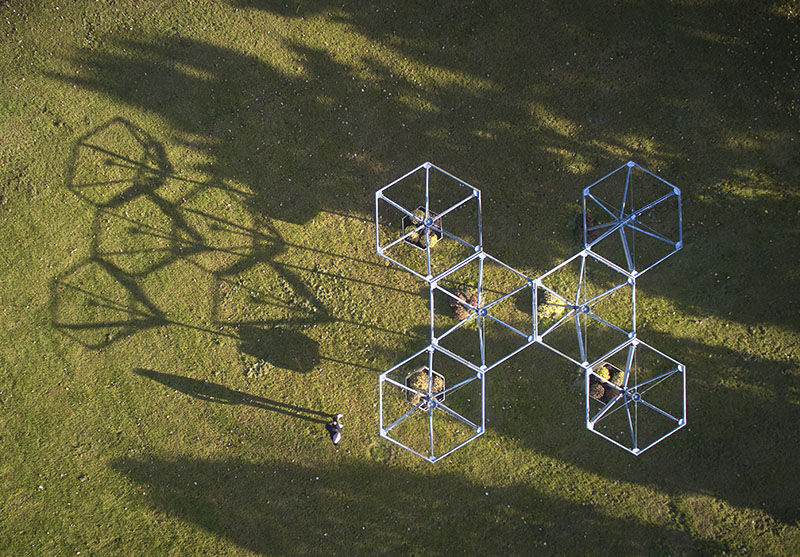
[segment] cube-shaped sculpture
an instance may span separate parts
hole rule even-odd
[[[430,304],[432,341],[436,346],[474,369],[485,372],[501,363],[534,342],[532,312],[532,280],[495,258],[483,252],[479,252],[432,283]]]
[[[410,172],[377,191],[375,195],[376,246],[378,254],[429,283],[482,249],[481,222],[481,199],[479,190],[430,163],[426,162]]]
[[[682,247],[681,193],[679,189],[634,162],[630,161],[583,190],[583,223],[584,247],[634,277],[643,273]]]
[[[538,278],[534,282],[534,332],[535,340],[560,355],[581,366],[585,366],[606,354],[612,352],[635,336],[635,280],[587,250],[583,250]]]
[[[590,430],[632,453],[638,455],[686,425],[686,371],[685,366],[634,337],[630,342],[585,368],[586,408],[586,426]]]
[[[431,462],[439,460],[483,434],[485,426],[485,409],[484,402],[485,384],[484,375],[430,345],[380,375],[379,381],[380,431],[381,436]]]

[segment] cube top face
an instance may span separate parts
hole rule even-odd
[[[537,341],[560,355],[581,366],[615,350],[629,341],[635,335],[635,281],[616,268],[610,265],[587,250],[583,250],[566,261],[538,278],[535,282],[535,336]]]
[[[480,250],[482,245],[481,232],[481,211],[480,190],[429,163],[425,163],[376,192],[375,201],[376,244],[378,254],[428,282],[451,269]]]
[[[381,374],[379,399],[381,436],[432,462],[440,459],[482,434],[484,430],[484,376],[433,346],[429,346]]]
[[[437,346],[462,359],[477,370],[488,371],[532,342],[533,329],[531,279],[486,253],[481,253],[438,279],[434,284],[431,294],[433,334]]]
[[[682,247],[681,190],[635,163],[629,162],[583,190],[583,231],[585,248],[634,277],[648,270]]]
[[[633,454],[640,454],[686,425],[686,370],[684,365],[634,337],[630,342],[586,367],[586,418],[587,428]]]

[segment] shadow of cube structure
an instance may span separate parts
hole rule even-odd
[[[485,430],[485,373],[533,344],[540,344],[583,369],[585,378],[586,428],[637,456],[686,425],[686,367],[638,339],[636,329],[636,278],[682,247],[681,190],[631,161],[583,190],[583,219],[584,249],[534,280],[483,251],[480,191],[428,161],[375,192],[376,253],[426,282],[429,288],[430,345],[379,375],[380,436],[433,463],[479,437]]]

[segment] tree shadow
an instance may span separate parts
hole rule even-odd
[[[767,3],[745,13],[709,4],[686,6],[657,2],[618,7],[547,1],[527,10],[511,2],[497,2],[492,9],[466,2],[446,2],[430,8],[411,3],[373,2],[368,9],[327,1],[279,2],[264,0],[230,0],[231,5],[254,12],[269,12],[297,23],[306,18],[325,18],[428,69],[470,79],[477,85],[470,90],[417,83],[412,72],[399,73],[365,53],[375,88],[422,99],[419,111],[381,99],[381,117],[400,110],[405,118],[394,132],[399,144],[417,144],[421,152],[441,154],[471,169],[475,152],[491,152],[476,171],[478,180],[492,185],[493,200],[486,196],[484,221],[495,237],[515,238],[516,205],[558,215],[564,227],[574,215],[579,188],[619,161],[633,158],[673,181],[683,190],[688,237],[681,263],[669,263],[693,283],[674,288],[674,298],[705,314],[729,317],[750,324],[768,322],[797,328],[795,294],[766,297],[757,279],[767,267],[782,283],[775,292],[797,292],[798,282],[794,253],[800,231],[792,224],[800,207],[800,157],[796,149],[800,88],[795,69],[800,60],[799,31],[792,18]],[[515,268],[540,261],[546,268],[576,251],[570,235],[560,234],[553,238],[541,237],[537,245],[492,252]],[[712,267],[725,268],[739,297],[749,297],[748,305],[700,295],[715,283]],[[289,44],[313,75],[330,73],[330,61],[305,45]],[[547,181],[565,182],[563,173],[575,175],[575,195],[554,189]],[[521,188],[497,183],[528,184],[533,170],[540,184]],[[375,114],[364,112],[358,126],[368,129]],[[731,194],[727,203],[708,202],[726,191]],[[457,127],[457,139],[440,131]],[[476,84],[486,75],[484,90]],[[372,157],[384,154],[372,148]]]
[[[319,343],[296,331],[285,327],[276,327],[269,329],[247,325],[241,325],[238,329],[241,341],[241,351],[260,360],[266,361],[278,367],[304,373],[309,372],[315,368],[320,361]]]
[[[800,435],[800,384],[795,373],[796,364],[789,360],[767,359],[733,349],[650,331],[642,338],[649,344],[671,355],[680,354],[680,360],[687,366],[688,426],[638,457],[634,457],[585,430],[582,422],[584,402],[583,383],[572,385],[579,370],[538,348],[522,362],[540,371],[534,381],[524,377],[511,388],[504,385],[492,394],[488,403],[491,427],[519,439],[535,450],[572,463],[603,476],[648,485],[674,496],[689,493],[702,493],[723,499],[732,505],[762,510],[785,524],[796,524],[800,517],[796,503],[800,489],[793,475],[800,452],[795,444],[786,442]],[[545,414],[552,423],[547,429],[528,427],[534,418]],[[566,419],[572,432],[565,436],[554,421]],[[515,408],[511,414],[499,411],[499,406]],[[554,395],[561,403],[551,403]],[[558,415],[566,410],[571,416]]]
[[[142,368],[134,368],[133,373],[158,382],[170,388],[200,400],[221,404],[250,406],[304,420],[322,424],[327,423],[333,414],[289,404],[242,392],[217,384],[177,375],[164,373]]]
[[[145,501],[155,510],[176,518],[192,522],[242,548],[261,554],[358,553],[405,553],[418,551],[423,543],[426,553],[452,553],[456,539],[460,550],[477,553],[502,551],[527,555],[536,548],[564,553],[614,551],[627,554],[721,552],[727,549],[723,544],[693,538],[689,532],[643,523],[635,519],[609,517],[593,507],[547,496],[522,483],[497,488],[478,485],[449,472],[419,474],[380,464],[361,463],[345,460],[335,465],[316,467],[270,461],[254,463],[232,458],[215,462],[190,458],[164,459],[152,457],[146,459],[122,458],[111,464],[114,470],[137,486],[147,486]],[[421,520],[419,508],[435,509],[436,520]]]
[[[763,322],[796,328],[797,169],[800,161],[789,139],[796,139],[797,81],[793,78],[796,29],[765,5],[750,11],[728,10],[714,4],[688,6],[658,2],[616,7],[545,2],[530,10],[504,2],[490,12],[479,4],[372,3],[376,12],[325,2],[278,3],[240,0],[231,4],[295,18],[330,13],[332,19],[400,57],[447,76],[442,82],[421,84],[413,70],[402,71],[364,53],[371,79],[355,81],[350,68],[322,47],[284,40],[281,46],[302,72],[291,74],[252,55],[182,37],[153,37],[112,43],[107,52],[79,50],[68,60],[83,70],[79,77],[66,72],[52,77],[159,115],[187,138],[186,145],[211,159],[194,167],[215,187],[235,193],[234,183],[244,184],[256,201],[249,214],[303,225],[321,209],[348,214],[369,203],[363,177],[395,176],[397,169],[417,164],[421,152],[448,159],[448,167],[474,169],[475,182],[493,184],[483,218],[499,238],[515,238],[532,205],[554,229],[573,215],[579,188],[615,160],[634,158],[683,187],[688,248],[645,278],[686,310],[758,326]],[[690,485],[747,506],[762,506],[745,461],[769,480],[764,508],[788,521],[798,518],[790,500],[794,451],[775,441],[797,426],[794,402],[760,394],[695,382],[692,369],[702,369],[709,353],[732,367],[739,361],[721,348],[661,337],[668,352],[689,366],[691,400],[703,400],[702,408],[691,407],[684,443],[670,443],[671,458],[656,462],[657,447],[639,459],[638,479],[678,493]],[[516,268],[536,261],[547,267],[573,253],[571,242],[546,230],[538,242],[509,248],[496,255]],[[631,457],[603,443],[607,461],[585,452],[568,447],[562,456],[617,478]],[[784,363],[757,358],[743,366],[764,378]],[[148,327],[157,313],[134,293],[130,296],[142,308],[128,311]],[[497,421],[541,451],[554,451],[525,429]],[[233,289],[237,274],[249,265],[232,261],[217,278]],[[214,310],[220,323],[260,327],[264,323]],[[158,172],[130,195],[151,201]],[[175,220],[170,248],[194,229]],[[732,185],[747,192],[730,192],[725,203],[707,200]],[[157,149],[148,146],[154,168],[168,171]],[[698,410],[710,413],[706,430],[693,425]],[[782,239],[760,259],[751,255],[774,238]],[[709,260],[732,279],[713,276]],[[347,169],[332,179],[331,168]],[[720,436],[717,425],[732,424]],[[490,161],[475,155],[489,150]],[[762,423],[775,428],[764,436]],[[789,181],[782,192],[774,184]],[[771,387],[793,389],[777,381]]]

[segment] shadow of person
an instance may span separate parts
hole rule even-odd
[[[241,342],[241,352],[267,362],[277,367],[303,373],[311,372],[320,360],[319,343],[297,331],[282,327],[275,327],[268,329],[251,325],[240,325],[238,329]]]
[[[308,421],[323,424],[328,422],[332,414],[272,400],[255,395],[234,390],[222,385],[177,375],[164,373],[142,368],[136,368],[132,371],[138,375],[158,382],[170,388],[200,400],[222,404],[236,405],[240,404],[270,411]]]

